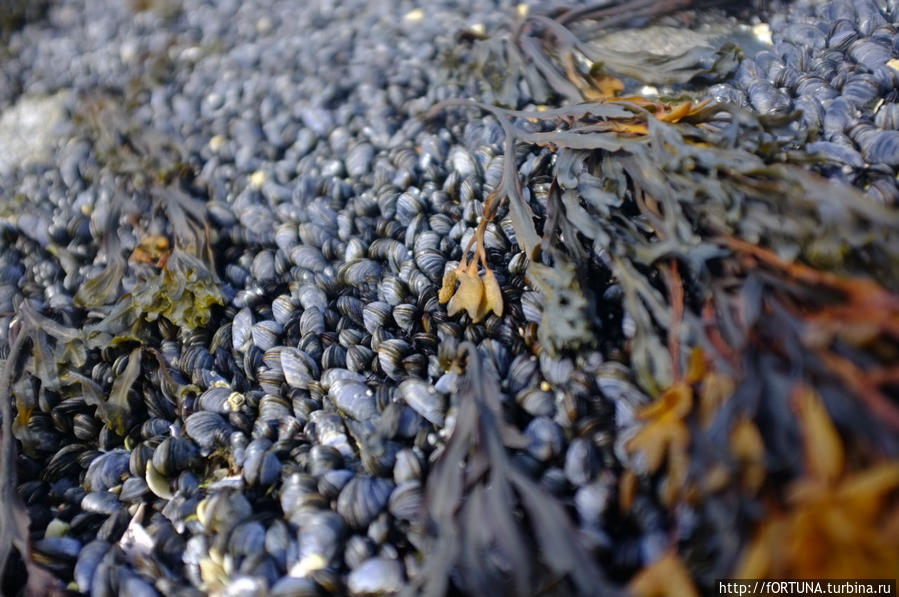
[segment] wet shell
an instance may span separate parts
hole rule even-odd
[[[436,426],[441,427],[444,423],[446,411],[445,401],[433,385],[419,379],[408,379],[400,383],[398,390],[399,397],[404,400],[407,405],[424,418]]]
[[[293,247],[290,251],[290,261],[299,267],[316,273],[321,272],[328,266],[328,262],[324,257],[320,249],[314,246],[300,245]]]
[[[336,307],[339,313],[357,325],[362,326],[364,323],[363,311],[365,306],[362,301],[357,298],[347,295],[342,295],[336,301]]]
[[[213,387],[202,393],[197,400],[197,407],[202,410],[214,413],[226,414],[234,410],[230,399],[232,392],[231,388],[223,387]]]
[[[322,289],[312,284],[303,284],[297,292],[297,297],[302,307],[307,310],[314,307],[323,312],[328,308],[328,301],[327,296]]]
[[[253,317],[249,309],[245,307],[239,311],[234,317],[231,327],[232,346],[234,351],[243,351],[252,338]]]
[[[93,459],[85,475],[85,488],[89,491],[106,491],[121,484],[129,471],[130,454],[127,450],[117,449]]]
[[[307,389],[311,381],[319,376],[319,367],[311,357],[302,350],[284,347],[280,354],[281,367],[285,381],[293,388]]]
[[[405,448],[396,453],[393,475],[394,480],[398,485],[408,481],[420,480],[422,478],[424,466],[422,457],[415,449],[409,448]]]
[[[365,528],[386,506],[393,488],[393,484],[385,479],[363,475],[357,475],[342,490],[337,500],[337,511],[351,528],[358,529]]]
[[[112,514],[121,509],[123,505],[119,500],[117,495],[108,491],[93,491],[86,494],[81,501],[81,507],[84,511],[89,512],[108,515]]]
[[[370,284],[377,283],[381,276],[381,267],[377,262],[366,259],[357,259],[342,266],[338,269],[337,276],[339,282],[347,286],[358,288],[366,284]]]
[[[355,475],[353,472],[345,469],[338,469],[336,470],[328,471],[323,474],[319,480],[317,488],[319,493],[323,496],[329,499],[336,499],[342,490]]]
[[[899,129],[899,104],[895,103],[889,103],[881,105],[875,115],[875,124],[882,129],[895,130]]]
[[[370,367],[375,354],[373,350],[365,346],[359,345],[354,345],[347,348],[346,365],[350,371],[359,372],[366,371]]]
[[[288,295],[280,295],[275,298],[271,305],[272,311],[272,315],[275,321],[283,326],[289,321],[296,311],[296,305],[293,298]]]
[[[406,298],[409,294],[408,289],[404,283],[398,278],[394,276],[386,276],[381,281],[379,288],[379,297],[390,306],[394,307],[404,302]]]
[[[351,176],[357,177],[365,174],[370,171],[372,160],[374,156],[374,149],[372,145],[368,143],[360,143],[350,148],[346,156],[345,161],[347,173]]]
[[[263,352],[271,348],[277,344],[279,336],[283,330],[283,326],[274,320],[264,320],[252,326],[251,332],[254,345]]]
[[[368,304],[363,308],[362,315],[365,329],[372,335],[375,331],[388,324],[388,321],[391,316],[391,306],[384,302],[379,301]]]
[[[329,471],[343,468],[344,462],[343,458],[339,451],[329,446],[316,445],[311,448],[308,459],[307,466],[309,473],[316,477]]]
[[[305,576],[312,572],[326,567],[341,547],[343,538],[346,532],[346,525],[341,517],[331,510],[311,513],[303,518],[298,537],[298,559],[291,567],[289,574],[297,576]]]
[[[396,559],[391,558],[375,557],[361,563],[350,573],[347,579],[347,586],[351,596],[395,595],[404,587],[404,571],[402,563]]]
[[[899,166],[899,131],[891,130],[884,130],[872,136],[862,148],[862,153],[866,160],[871,163],[881,163],[893,167]]]
[[[323,312],[317,307],[312,307],[304,311],[300,319],[300,331],[301,335],[306,336],[310,334],[320,335],[324,332],[326,328],[324,316]]]
[[[586,438],[575,438],[571,443],[566,453],[564,468],[565,477],[575,486],[582,486],[591,482],[598,471],[599,461],[596,449],[591,441]]]
[[[246,457],[243,463],[242,475],[249,486],[269,486],[275,483],[280,476],[281,464],[276,455],[270,449],[273,443],[264,437],[252,441],[246,448]]]
[[[166,476],[173,477],[182,471],[192,468],[199,463],[200,453],[196,443],[187,438],[177,437],[168,437],[163,440],[153,453],[152,464],[159,473]]]
[[[412,521],[417,520],[421,513],[423,502],[423,494],[421,483],[416,480],[410,480],[399,485],[393,490],[388,503],[388,511],[396,518],[401,520]]]
[[[202,450],[207,452],[213,450],[216,446],[225,444],[232,429],[231,425],[217,412],[199,411],[188,416],[185,420],[185,432]]]
[[[334,404],[341,412],[358,421],[366,421],[377,415],[377,407],[373,391],[365,385],[355,381],[345,380],[338,380],[331,385],[328,393],[329,397]]]
[[[395,306],[392,312],[393,318],[399,327],[407,333],[411,333],[417,324],[420,318],[418,308],[414,305],[406,303]]]
[[[398,339],[387,339],[380,343],[377,349],[379,364],[382,372],[392,379],[397,379],[405,375],[405,370],[402,363],[403,359],[407,356],[410,350],[410,346],[405,341]]]
[[[277,581],[271,588],[269,593],[271,597],[320,597],[321,592],[315,581],[310,578],[301,578],[293,576],[284,576]]]
[[[555,399],[551,393],[543,391],[538,388],[527,388],[519,393],[516,397],[516,401],[525,411],[533,416],[552,416],[556,411]]]
[[[100,563],[109,551],[110,545],[107,541],[99,540],[94,540],[87,544],[80,550],[74,570],[74,579],[79,591],[83,593],[90,593],[93,580]]]
[[[359,535],[353,535],[347,541],[344,552],[344,558],[347,565],[350,569],[355,569],[362,563],[375,555],[375,545],[369,538]]]
[[[564,449],[564,435],[559,425],[547,417],[535,417],[527,426],[524,433],[528,442],[527,449],[530,454],[541,461],[547,461],[562,453]]]

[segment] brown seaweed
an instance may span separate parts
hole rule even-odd
[[[525,279],[543,295],[544,309],[536,352],[575,354],[586,338],[598,336],[596,305],[619,307],[625,316],[616,342],[626,357],[635,382],[654,400],[647,406],[619,405],[636,419],[620,431],[624,456],[619,507],[630,516],[635,502],[650,496],[664,508],[672,549],[655,562],[647,561],[630,586],[636,594],[652,594],[663,576],[677,577],[683,592],[707,591],[716,576],[810,574],[812,559],[784,551],[781,567],[759,555],[785,544],[784,536],[836,532],[822,523],[851,499],[867,513],[894,513],[894,466],[899,455],[896,356],[898,352],[899,211],[865,197],[859,190],[809,171],[810,158],[791,144],[803,142],[788,129],[796,114],[767,117],[727,104],[615,96],[621,88],[608,78],[620,75],[652,83],[678,83],[686,94],[694,83],[726,75],[736,62],[736,49],[722,48],[716,59],[692,53],[663,62],[643,53],[599,56],[588,42],[590,35],[641,12],[656,14],[674,4],[648,1],[632,5],[611,4],[525,19],[503,40],[505,56],[516,56],[508,78],[539,82],[550,105],[523,107],[500,91],[514,87],[503,81],[470,86],[484,102],[455,100],[435,106],[430,117],[450,107],[471,106],[495,116],[506,133],[503,180],[484,217],[505,217],[504,202],[522,248],[531,260]],[[541,148],[554,154],[553,181],[540,187],[518,173],[518,158]],[[847,523],[861,551],[882,543],[886,530],[873,530],[866,514]],[[464,541],[447,515],[437,529],[448,543]],[[855,458],[852,472],[839,464],[844,442]],[[714,554],[694,546],[708,543],[710,531],[722,537]],[[821,459],[799,458],[798,437]],[[444,456],[461,463],[465,452],[449,444]],[[893,575],[886,559],[875,558],[880,574]],[[450,501],[461,495],[461,480],[444,480],[455,488]],[[593,284],[587,271],[604,272]],[[796,494],[811,478],[817,485]],[[694,522],[680,525],[682,511]],[[756,539],[742,543],[731,538],[752,536]],[[456,553],[443,545],[451,562]]]
[[[114,302],[119,296],[119,287],[126,268],[126,263],[121,251],[120,242],[118,236],[118,222],[119,210],[111,206],[106,206],[106,217],[102,225],[103,234],[100,241],[101,247],[97,255],[107,261],[104,269],[97,276],[83,282],[78,289],[74,298],[75,304],[82,308],[87,308],[101,306]]]
[[[134,305],[148,321],[154,321],[161,315],[178,326],[193,329],[206,324],[210,316],[210,310],[213,305],[221,305],[223,300],[216,276],[210,272],[202,261],[189,253],[176,247],[160,272],[154,277],[146,280],[142,286],[132,293]]]
[[[0,570],[5,570],[13,549],[17,550],[26,568],[27,580],[23,593],[29,597],[63,595],[63,590],[58,581],[50,573],[39,566],[33,558],[29,533],[30,516],[17,490],[16,443],[13,431],[11,384],[20,369],[20,363],[25,344],[30,338],[26,324],[20,327],[0,372],[0,442],[0,499],[4,506],[0,510]]]
[[[518,434],[503,420],[499,385],[494,373],[481,362],[481,356],[471,343],[460,346],[459,358],[467,358],[456,397],[460,407],[452,435],[429,477],[425,495],[426,529],[431,529],[425,569],[408,594],[437,596],[446,594],[452,577],[459,588],[471,594],[525,595],[550,591],[568,594],[617,594],[617,590],[604,578],[592,556],[581,543],[568,516],[558,502],[526,474],[516,469],[507,451],[508,442]]]

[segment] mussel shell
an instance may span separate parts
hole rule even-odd
[[[95,576],[96,571],[102,561],[109,551],[111,546],[109,542],[101,540],[94,540],[86,545],[79,551],[74,570],[74,580],[80,592],[89,594],[91,591],[91,586]]]
[[[228,551],[231,555],[241,557],[249,556],[263,552],[265,548],[266,530],[264,526],[258,521],[249,521],[240,524],[233,528],[228,539]]]
[[[286,383],[292,387],[303,389],[308,389],[309,383],[320,375],[320,370],[316,362],[310,355],[299,349],[294,348],[284,347],[280,353],[281,367]]]
[[[357,475],[342,489],[338,497],[336,509],[351,528],[358,529],[365,528],[386,506],[393,488],[393,483],[385,479],[363,475]]]
[[[396,454],[393,472],[393,477],[396,484],[401,484],[408,481],[416,481],[422,479],[424,469],[423,458],[415,448],[403,448]]]
[[[533,457],[545,462],[562,453],[564,449],[564,435],[560,426],[554,421],[546,417],[535,417],[527,426],[524,433],[528,441],[527,450]]]
[[[365,329],[372,335],[377,330],[388,324],[388,317],[390,319],[392,307],[385,302],[381,301],[376,301],[366,305],[362,311],[363,322]]]
[[[298,560],[292,567],[290,572],[302,576],[325,567],[341,549],[343,540],[346,533],[346,523],[338,514],[330,510],[313,511],[304,516],[298,535]]]
[[[272,444],[270,440],[263,438],[252,440],[246,449],[246,457],[243,463],[242,475],[249,486],[269,486],[275,483],[280,476],[281,464],[274,452],[270,451]]]
[[[130,453],[123,449],[116,449],[99,456],[92,461],[85,475],[85,488],[89,491],[106,491],[113,487],[120,485],[124,478],[128,475],[129,469]]]
[[[393,558],[376,557],[365,561],[352,570],[347,578],[347,588],[351,596],[390,595],[398,594],[404,585],[404,570],[402,562]]]
[[[367,386],[359,382],[347,379],[340,379],[331,384],[328,393],[330,400],[341,412],[358,421],[366,421],[376,416],[378,412],[373,391]]]
[[[224,444],[232,429],[231,425],[218,412],[198,411],[188,416],[184,422],[185,433],[204,451],[210,451],[218,445]]]
[[[410,480],[396,486],[389,499],[388,506],[388,510],[392,516],[400,520],[413,521],[418,519],[422,512],[423,504],[423,490],[421,484],[418,480]]]
[[[86,494],[81,502],[81,507],[84,511],[109,515],[114,513],[123,507],[117,495],[108,491],[93,491]]]
[[[271,587],[269,595],[272,597],[321,597],[322,593],[313,579],[305,577],[284,576]]]
[[[408,379],[400,383],[397,391],[399,396],[407,405],[424,418],[436,426],[440,427],[444,424],[446,412],[446,405],[443,398],[433,385],[418,379]]]
[[[183,437],[166,437],[153,452],[152,463],[156,470],[164,476],[174,477],[182,471],[191,469],[200,463],[200,451],[197,445],[191,439]]]
[[[575,438],[570,444],[566,453],[564,467],[564,473],[569,482],[576,486],[582,486],[591,482],[598,471],[599,463],[599,455],[592,441],[587,438]]]

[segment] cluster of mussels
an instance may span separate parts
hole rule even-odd
[[[899,161],[899,106],[897,93],[899,37],[893,17],[898,7],[889,2],[864,1],[855,3],[829,2],[804,4],[771,19],[770,28],[776,39],[771,48],[743,61],[733,81],[714,86],[709,92],[717,99],[751,107],[763,114],[786,114],[797,109],[802,113],[793,130],[806,152],[826,157],[828,164],[821,167],[829,176],[842,178],[864,189],[875,200],[895,204],[899,195],[894,173]]]
[[[853,35],[788,26],[814,12],[803,4],[774,25],[773,57],[742,60],[733,46],[699,48],[682,55],[618,54],[584,42],[604,31],[662,17],[672,3],[647,1],[531,12],[526,5],[483,6],[464,16],[452,1],[402,9],[386,1],[298,7],[290,3],[186,0],[121,3],[75,0],[53,4],[46,17],[11,34],[0,107],[51,93],[63,112],[51,156],[0,173],[0,328],[2,417],[0,547],[3,592],[162,595],[614,594],[627,583],[634,594],[696,594],[721,577],[822,572],[801,555],[811,539],[773,564],[760,557],[788,533],[831,540],[830,513],[866,501],[850,524],[858,554],[884,544],[868,575],[895,565],[894,527],[874,528],[898,482],[895,389],[897,222],[893,201],[879,202],[807,171],[809,162],[827,174],[844,132],[862,148],[853,179],[896,183],[892,136],[865,146],[851,131],[885,124],[893,45],[871,59],[867,49],[893,30],[894,7],[870,2],[844,18]],[[851,58],[823,114],[825,140],[816,140],[807,119],[775,106],[758,89],[776,61],[800,73],[834,45]],[[883,97],[874,126],[857,113],[837,129],[831,112],[870,109]],[[671,100],[620,94],[656,82]],[[842,0],[813,9],[824,18],[852,6]],[[712,92],[736,103],[708,105],[709,84]],[[875,87],[870,99],[856,102],[866,81]],[[798,155],[807,140],[823,157]]]

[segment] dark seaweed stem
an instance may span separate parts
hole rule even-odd
[[[13,343],[0,375],[0,416],[2,416],[2,437],[0,437],[0,484],[2,484],[2,500],[4,505],[15,505],[20,499],[16,490],[16,480],[15,457],[16,452],[15,441],[12,434],[12,425],[10,384],[15,364],[18,360],[26,337],[21,332]],[[0,510],[0,570],[4,570],[14,542],[18,545],[20,537],[12,507],[5,507]]]
[[[460,346],[457,361],[465,357],[465,371],[458,390],[459,412],[453,433],[435,466],[427,487],[425,507],[435,542],[420,580],[409,590],[410,595],[444,596],[453,569],[458,572],[464,590],[473,594],[531,594],[535,581],[544,588],[569,580],[571,593],[580,594],[618,594],[603,577],[593,558],[577,539],[577,534],[560,504],[534,481],[516,469],[505,449],[521,438],[503,421],[498,381],[485,369],[475,346],[467,341]],[[501,571],[484,566],[488,562],[505,562]]]
[[[564,97],[570,102],[582,101],[583,97],[581,91],[573,84],[561,76],[556,68],[552,64],[541,49],[536,39],[529,36],[524,36],[517,41],[523,53],[529,58],[540,73],[552,87],[556,93]]]
[[[735,238],[721,238],[720,242],[740,254],[749,255],[766,265],[787,275],[789,280],[820,288],[829,288],[843,295],[844,303],[834,306],[825,306],[813,315],[809,315],[809,304],[804,304],[791,309],[798,318],[807,320],[812,325],[826,326],[833,321],[839,322],[840,326],[850,330],[853,325],[879,328],[886,335],[899,339],[899,297],[889,292],[876,283],[868,279],[843,277],[827,272],[819,271],[802,264],[787,262],[770,251]],[[815,353],[832,373],[842,380],[845,386],[860,398],[870,411],[893,430],[899,430],[899,410],[877,386],[889,384],[896,376],[882,373],[883,369],[877,369],[870,375],[851,361],[830,350],[817,349]]]
[[[175,244],[190,253],[194,256],[204,260],[210,272],[215,272],[215,263],[211,240],[211,232],[205,206],[202,202],[196,200],[180,189],[171,186],[163,188],[153,188],[153,196],[162,206],[170,223],[174,233]]]
[[[100,274],[82,284],[79,288],[74,298],[77,305],[84,308],[99,306],[115,300],[118,296],[120,282],[126,271],[127,264],[121,253],[121,244],[117,233],[119,210],[116,206],[110,206],[107,210],[103,228],[100,252],[105,257],[106,265]]]
[[[608,7],[608,3],[589,6],[567,12],[555,18],[539,14],[528,17],[513,30],[512,38],[515,43],[557,93],[572,103],[577,103],[587,97],[596,95],[591,83],[578,73],[576,52],[595,65],[604,66],[605,62],[617,58],[613,53],[599,52],[582,41],[582,37],[587,39],[596,37],[599,33],[641,17],[645,18],[663,15],[689,6],[693,0],[640,0]],[[684,75],[688,79],[699,73],[688,71],[692,61],[688,53],[679,57],[657,57],[658,62],[687,67]],[[573,23],[589,21],[591,25],[588,31],[581,31],[581,38],[567,27]],[[546,49],[551,49],[561,64],[564,77],[553,64]],[[536,30],[537,37],[527,35],[535,30],[535,25],[543,30]],[[636,76],[636,72],[629,72],[630,76]],[[675,74],[678,69],[674,68],[671,73]],[[607,94],[600,91],[600,97]],[[648,63],[641,66],[646,68]]]
[[[25,590],[26,597],[39,595],[50,597],[61,594],[58,583],[50,573],[41,568],[33,561],[29,536],[30,518],[17,489],[16,454],[16,442],[12,430],[12,395],[10,390],[24,346],[30,335],[26,329],[27,323],[23,322],[13,343],[8,356],[0,372],[0,415],[2,422],[0,429],[0,496],[3,506],[0,510],[0,572],[5,570],[13,548],[17,550],[25,564],[28,578]]]

